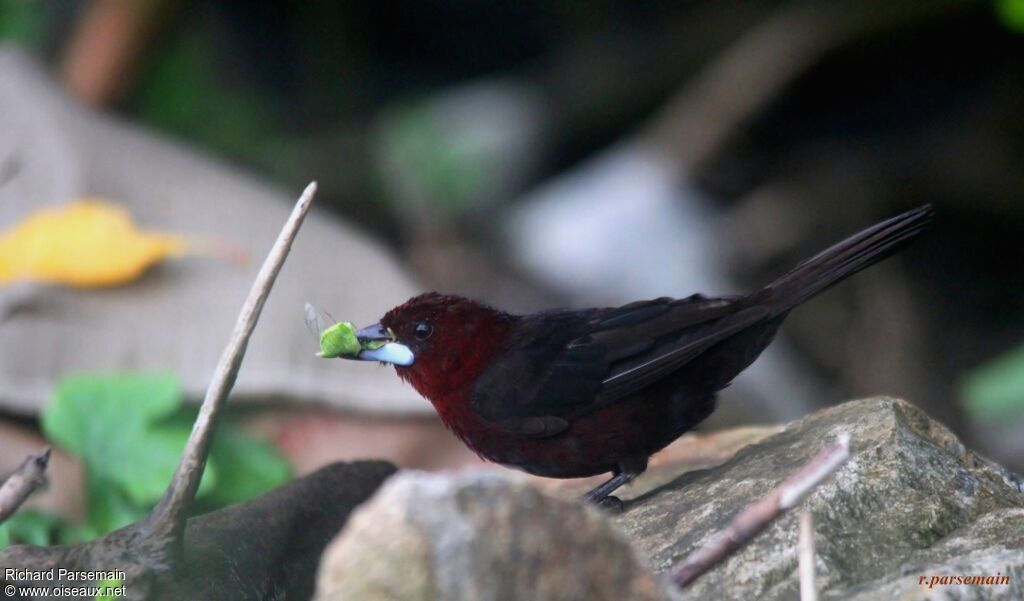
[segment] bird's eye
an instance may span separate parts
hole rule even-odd
[[[424,321],[418,321],[413,324],[413,333],[418,340],[425,340],[433,334],[434,330],[432,325]]]

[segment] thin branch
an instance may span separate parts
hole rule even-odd
[[[158,545],[175,545],[181,542],[181,536],[206,464],[219,416],[236,378],[250,338],[267,298],[311,203],[317,187],[314,181],[305,189],[264,262],[243,305],[230,339],[222,354],[200,409],[181,459],[166,493],[150,516],[146,533]]]
[[[6,480],[0,488],[0,523],[4,522],[16,512],[25,501],[42,483],[51,453],[50,447],[46,447],[39,452],[28,456],[24,461]]]
[[[688,586],[712,567],[723,561],[746,544],[786,511],[794,506],[812,490],[823,482],[849,459],[849,434],[842,434],[836,441],[826,447],[764,497],[746,508],[732,521],[728,527],[699,548],[678,564],[671,575],[672,580],[682,589]]]
[[[800,514],[798,541],[798,571],[800,587],[800,601],[818,601],[818,592],[815,571],[815,547],[813,517],[810,511],[805,510]]]

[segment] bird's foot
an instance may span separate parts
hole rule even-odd
[[[584,495],[583,500],[587,503],[591,503],[603,509],[612,513],[622,513],[624,505],[620,499],[610,494],[622,486],[632,481],[642,470],[635,472],[630,472],[618,473],[609,480],[594,488]]]
[[[623,512],[625,507],[623,501],[619,498],[613,495],[609,495],[601,499],[596,501],[595,505],[603,510],[613,514],[619,514]]]
[[[610,513],[621,513],[624,509],[624,504],[622,500],[615,496],[611,495],[600,496],[592,491],[583,497],[584,502],[588,504],[592,504],[597,507]]]

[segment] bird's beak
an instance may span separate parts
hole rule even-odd
[[[380,324],[375,324],[361,329],[356,332],[357,339],[363,348],[354,358],[359,360],[384,362],[400,366],[411,366],[415,359],[414,353],[406,346],[397,342],[391,331]]]

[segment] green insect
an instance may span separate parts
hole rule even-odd
[[[368,341],[362,343],[358,340],[356,327],[350,322],[336,322],[327,314],[319,311],[312,305],[308,303],[305,306],[305,316],[307,325],[317,338],[321,350],[315,355],[322,358],[355,357],[363,350],[377,350],[386,343],[382,341]]]
[[[363,349],[357,339],[354,325],[350,322],[338,322],[324,330],[320,336],[319,343],[321,349],[316,355],[323,358],[332,358],[346,356],[355,356]]]

